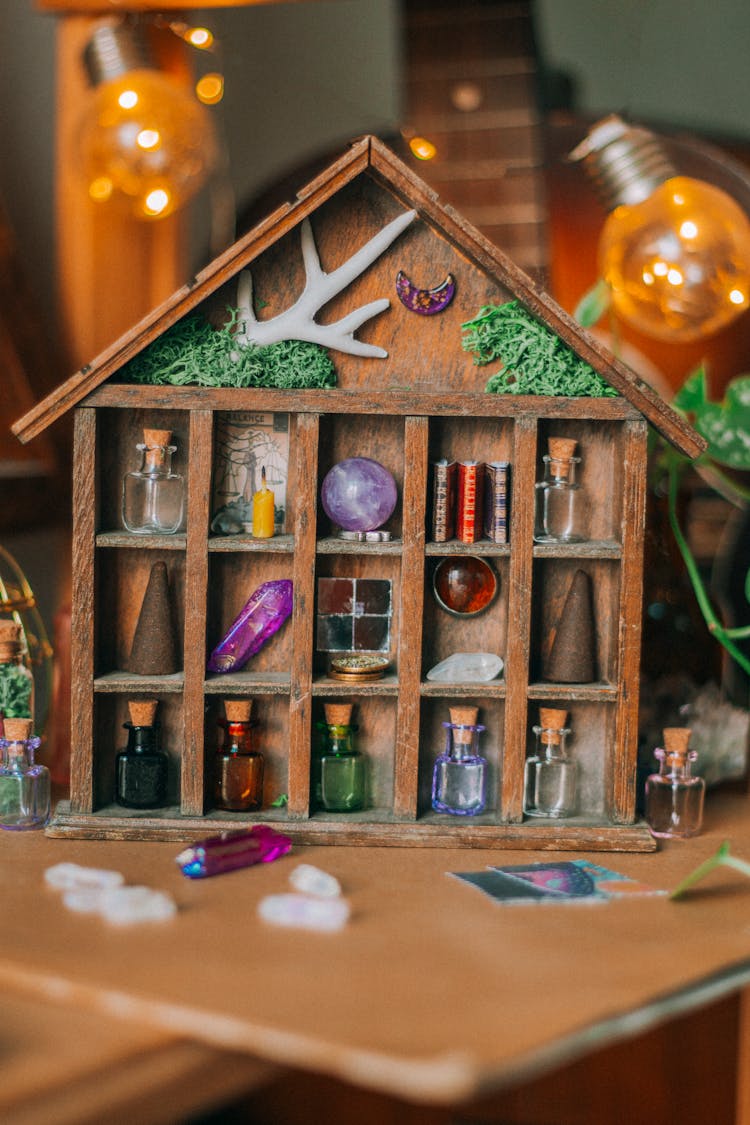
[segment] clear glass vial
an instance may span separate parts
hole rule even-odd
[[[352,706],[348,704],[326,704],[324,708],[326,719],[325,724],[317,724],[322,736],[321,743],[319,787],[320,804],[326,811],[348,812],[364,808],[366,792],[366,760],[356,747],[356,734],[358,727],[350,722]]]
[[[263,799],[264,758],[257,750],[256,739],[256,723],[250,719],[253,700],[225,700],[224,738],[216,757],[214,796],[216,807],[232,811],[253,811],[261,808]]]
[[[130,721],[123,725],[128,731],[127,747],[116,755],[116,802],[124,807],[138,809],[162,808],[167,804],[168,788],[168,756],[160,747],[159,726],[155,723],[156,701],[131,701],[129,705]]]
[[[567,756],[566,741],[571,729],[564,726],[568,712],[551,708],[540,708],[540,725],[532,727],[536,740],[534,753],[526,761],[525,776],[524,811],[526,815],[549,818],[564,818],[574,815],[576,810],[576,764]]]
[[[432,806],[435,811],[460,816],[472,816],[484,811],[486,803],[486,787],[487,761],[478,753],[479,734],[485,730],[484,726],[476,722],[478,709],[470,707],[450,707],[451,721],[441,724],[447,733],[445,751],[436,758],[433,773],[432,796]]]
[[[544,479],[536,483],[536,502],[534,540],[541,543],[576,542],[586,538],[585,496],[575,479],[576,467],[582,459],[573,455],[576,444],[576,440],[563,438],[550,438],[548,444],[549,453],[543,456],[544,467]]]
[[[23,718],[4,720],[4,735],[0,740],[0,751],[2,755],[0,767],[0,828],[10,830],[25,830],[42,828],[49,820],[51,800],[50,774],[45,766],[35,763],[34,754],[40,743],[40,738],[32,735],[32,720]]]
[[[645,815],[650,832],[657,838],[684,838],[699,834],[702,824],[705,782],[701,777],[691,775],[691,767],[698,754],[689,748],[690,728],[664,728],[664,748],[657,748],[654,752],[659,764],[659,773],[650,775],[647,780],[645,790]]]
[[[137,534],[173,534],[180,530],[183,519],[185,490],[183,477],[171,469],[171,458],[177,447],[170,444],[171,431],[145,429],[144,441],[136,446],[142,456],[140,469],[125,474],[123,479],[122,498],[122,521],[128,531]]]

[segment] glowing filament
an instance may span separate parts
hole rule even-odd
[[[741,290],[733,289],[729,294],[729,298],[730,302],[736,305],[743,305],[746,301],[746,295]]]
[[[214,41],[214,37],[210,30],[204,27],[195,27],[189,29],[184,36],[185,40],[195,47],[201,49],[206,49],[210,48]]]
[[[169,205],[170,199],[169,193],[163,189],[153,189],[146,197],[144,204],[144,212],[150,216],[157,216],[163,213]]]
[[[223,76],[218,73],[207,73],[200,78],[195,87],[198,99],[204,104],[211,105],[216,104],[222,99],[224,90],[224,83]]]
[[[698,233],[698,228],[695,222],[687,220],[680,225],[680,235],[686,239],[694,239]]]
[[[137,92],[131,89],[128,89],[121,92],[117,100],[121,108],[126,109],[132,109],[137,105],[139,100]]]
[[[437,155],[437,150],[434,144],[428,140],[422,137],[414,137],[410,142],[410,148],[413,155],[419,159],[425,161],[433,159]]]
[[[143,129],[138,133],[137,140],[138,146],[144,150],[151,151],[159,147],[161,141],[161,137],[159,131],[155,129]]]

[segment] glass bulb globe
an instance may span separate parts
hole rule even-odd
[[[750,292],[750,222],[740,206],[723,191],[703,181],[677,175],[663,183],[646,199],[634,205],[620,205],[608,216],[599,243],[600,273],[611,288],[613,307],[622,318],[647,335],[678,341],[691,341],[716,332],[748,307]]]
[[[208,112],[178,80],[160,71],[148,68],[138,68],[97,86],[80,126],[79,147],[91,198],[100,202],[124,195],[136,217],[144,219],[162,218],[188,201],[205,183],[216,162],[217,147],[213,123]]]

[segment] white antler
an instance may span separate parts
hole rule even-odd
[[[301,245],[305,271],[305,284],[302,294],[292,306],[277,316],[265,321],[258,321],[253,310],[252,278],[249,270],[242,271],[238,278],[237,299],[239,313],[236,340],[239,345],[265,345],[286,340],[300,340],[318,344],[353,355],[384,358],[388,354],[383,348],[354,339],[354,333],[364,323],[390,306],[389,298],[379,299],[357,309],[332,324],[320,325],[314,319],[319,310],[366,270],[392,243],[416,217],[417,211],[409,211],[401,215],[381,230],[336,270],[328,274],[322,270],[309,220],[305,219],[301,226]]]

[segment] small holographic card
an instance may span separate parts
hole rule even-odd
[[[509,903],[534,901],[541,902],[602,901],[629,896],[666,895],[667,891],[657,889],[620,873],[585,860],[545,862],[489,868],[476,872],[454,872],[449,874],[466,882],[498,901]]]

